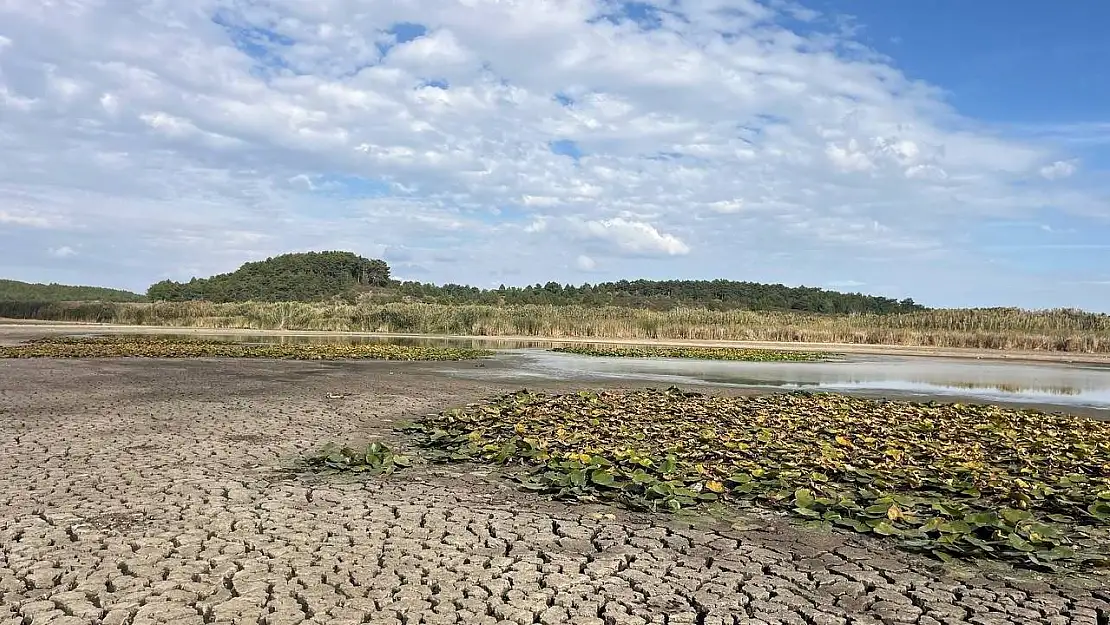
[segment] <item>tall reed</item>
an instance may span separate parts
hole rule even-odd
[[[0,302],[0,317],[60,321],[92,322],[219,329],[224,328],[306,330],[573,338],[729,340],[871,344],[1076,352],[1110,352],[1110,316],[1065,309],[1030,311],[1014,309],[946,309],[894,315],[827,315],[785,312],[721,311],[687,308],[659,311],[618,307],[449,305],[416,303],[358,304],[285,302],[216,304],[207,302],[117,303],[42,303]]]

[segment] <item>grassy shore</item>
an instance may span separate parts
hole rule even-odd
[[[511,336],[667,340],[801,342],[1089,353],[1110,353],[1110,315],[1065,310],[1027,311],[1012,309],[952,309],[893,315],[826,315],[784,312],[714,311],[693,308],[658,311],[616,307],[444,305],[412,303],[365,305],[314,303],[239,303],[217,304],[205,302],[161,303],[41,303],[0,302],[0,317],[63,322],[85,322],[218,329],[346,331],[487,336]]]

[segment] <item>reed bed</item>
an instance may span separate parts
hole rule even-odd
[[[253,303],[166,302],[150,303],[48,303],[0,302],[0,317],[54,321],[106,323],[216,329],[300,330],[568,338],[805,342],[1073,352],[1082,353],[1110,352],[1110,315],[1064,309],[1033,311],[1014,309],[950,309],[888,315],[827,315],[785,312],[721,311],[687,308],[657,311],[621,307],[453,305],[418,303],[361,304],[288,302],[284,303]]]

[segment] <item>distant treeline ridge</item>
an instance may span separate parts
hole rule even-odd
[[[444,304],[624,306],[660,310],[682,307],[697,307],[715,310],[787,310],[824,313],[900,313],[926,310],[912,300],[843,293],[810,287],[792,287],[726,280],[637,280],[575,285],[552,282],[527,286],[490,289],[454,284],[439,285],[391,279],[389,266],[385,261],[367,259],[348,252],[331,251],[288,254],[246,264],[234,272],[182,282],[163,281],[150,286],[146,296],[153,301],[269,302],[282,301],[321,301],[335,299],[352,302],[367,298],[379,303],[394,301],[416,301]]]

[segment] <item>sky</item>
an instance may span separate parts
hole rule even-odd
[[[930,306],[1077,307],[1110,313],[1110,71],[1110,3],[989,0],[918,3],[851,0],[655,0],[627,3],[602,0],[0,0],[0,277],[145,290],[150,283],[235,270],[241,263],[291,251],[346,250],[387,261],[398,279],[488,286],[646,278],[750,280],[911,298]]]

